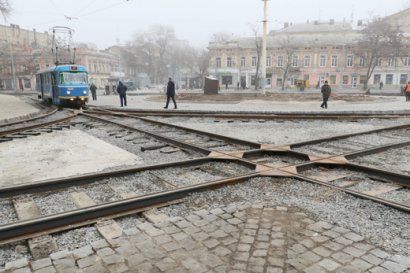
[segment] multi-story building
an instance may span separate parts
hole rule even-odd
[[[267,51],[266,68],[267,88],[292,87],[300,80],[304,80],[309,87],[319,86],[327,79],[333,86],[341,88],[360,88],[366,80],[367,67],[365,58],[358,53],[357,44],[361,36],[362,22],[360,21],[355,25],[349,22],[337,22],[331,20],[327,22],[320,22],[316,21],[297,24],[285,24],[283,29],[270,32],[267,41]],[[257,38],[240,38],[234,40],[209,44],[209,50],[211,58],[209,72],[219,79],[222,85],[236,86],[241,85],[249,88],[255,85],[255,78],[258,59],[256,48]],[[402,62],[397,62],[392,58],[381,61],[369,82],[370,85],[378,85],[381,80],[391,88],[396,88],[408,79],[410,74],[410,56]],[[388,18],[400,25],[400,21],[392,20],[396,17],[393,15]],[[403,11],[395,16],[404,18]],[[410,9],[404,11],[409,13]],[[402,30],[405,34],[407,30]]]

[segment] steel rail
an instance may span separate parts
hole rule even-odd
[[[403,204],[391,201],[381,198],[363,193],[338,186],[330,183],[317,180],[303,176],[299,175],[294,175],[294,178],[296,178],[302,181],[308,182],[312,183],[317,184],[331,188],[336,189],[349,194],[360,198],[369,200],[388,206],[399,210],[408,213],[410,213],[410,207]]]
[[[59,109],[55,108],[51,111],[46,113],[45,114],[30,118],[22,120],[20,120],[13,122],[8,123],[0,124],[0,128],[6,127],[18,124],[32,121],[44,118],[56,113],[58,110]]]
[[[396,143],[388,144],[380,146],[374,147],[367,149],[362,150],[342,155],[347,159],[353,159],[355,158],[373,154],[389,150],[389,149],[393,149],[398,148],[405,147],[410,145],[410,140],[406,141]]]
[[[383,113],[367,112],[358,113],[352,112],[327,112],[324,114],[319,112],[315,113],[306,113],[302,112],[298,113],[290,113],[271,111],[258,112],[242,111],[237,112],[227,111],[215,111],[215,112],[196,110],[170,111],[156,110],[135,110],[131,109],[123,110],[108,107],[103,109],[110,111],[120,113],[131,113],[137,115],[141,115],[145,116],[149,115],[156,116],[178,116],[205,117],[234,118],[240,119],[241,118],[264,119],[272,120],[277,119],[293,119],[297,118],[302,119],[349,119],[347,118],[356,119],[383,118],[389,119],[392,118],[405,118],[410,116],[410,112],[405,111],[401,112],[388,113],[388,112]],[[104,110],[100,108],[89,107],[86,111]]]
[[[294,143],[290,144],[291,148],[295,148],[308,145],[315,144],[323,142],[327,142],[336,140],[345,139],[351,137],[369,134],[381,132],[385,131],[389,131],[401,129],[410,128],[410,124],[406,124],[404,125],[400,125],[389,127],[387,127],[365,131],[354,133],[340,135],[329,137],[312,140]]]
[[[154,138],[173,145],[185,149],[198,152],[202,154],[207,155],[211,153],[211,150],[206,149],[195,145],[194,144],[190,144],[183,142],[167,137],[157,134],[153,133],[143,130],[127,125],[99,117],[97,117],[93,115],[83,113],[81,114],[87,117],[115,125],[129,130],[134,131],[145,134]]]
[[[239,183],[259,175],[256,173],[252,173],[231,178],[222,179],[195,185],[182,187],[177,189],[136,197],[121,200],[102,204],[66,212],[36,218],[3,225],[0,226],[0,244],[4,244],[5,241],[10,242],[13,238],[24,239],[31,238],[30,234],[42,232],[47,233],[47,230],[58,228],[62,231],[63,230],[71,229],[71,225],[80,226],[82,221],[86,225],[90,220],[104,217],[108,217],[119,213],[123,214],[128,211],[132,211],[146,207],[183,198],[193,193],[213,188],[218,188],[226,185]]]
[[[62,118],[51,121],[45,122],[38,124],[18,128],[4,131],[0,131],[0,137],[10,135],[29,130],[40,128],[58,123],[64,122],[73,118],[77,116],[78,115],[77,113],[73,113],[73,114],[67,117]]]
[[[161,169],[172,167],[186,167],[199,165],[217,161],[225,161],[235,162],[249,168],[255,168],[256,165],[251,162],[245,162],[235,159],[224,159],[205,157],[192,159],[182,161],[170,162],[159,164],[137,167],[125,168],[120,170],[100,172],[57,179],[51,179],[30,183],[25,183],[13,186],[5,187],[0,187],[0,198],[11,197],[22,194],[35,193],[67,188],[73,186],[90,184],[99,179],[103,179],[107,177],[113,177],[133,174],[145,171]]]

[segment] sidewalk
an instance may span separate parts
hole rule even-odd
[[[11,95],[0,94],[0,123],[10,122],[16,119],[29,117],[31,115],[38,113],[40,110],[34,106],[24,101],[24,99],[20,97]]]

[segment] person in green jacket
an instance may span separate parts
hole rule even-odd
[[[323,98],[323,102],[320,107],[328,109],[327,108],[327,102],[330,96],[331,92],[331,88],[328,84],[328,81],[325,81],[325,82],[321,89],[322,94]]]

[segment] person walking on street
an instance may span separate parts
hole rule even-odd
[[[175,98],[175,86],[174,82],[173,82],[171,77],[170,76],[167,86],[167,96],[166,107],[165,105],[164,109],[167,109],[169,104],[171,97],[174,104],[174,109],[177,109],[177,105],[174,96]]]
[[[325,81],[323,87],[322,85],[321,91],[323,98],[323,102],[320,107],[328,109],[327,108],[327,102],[330,96],[331,92],[331,88],[328,84],[328,81]]]
[[[379,89],[381,90],[382,89],[384,84],[383,84],[382,80],[379,85]]]
[[[125,107],[127,106],[127,102],[126,95],[127,87],[120,81],[118,85],[117,90],[116,90],[120,97],[120,99],[121,107],[125,106]]]
[[[404,89],[406,97],[406,101],[410,101],[410,80],[405,87]]]
[[[97,88],[95,84],[93,82],[90,87],[91,92],[92,94],[92,98],[93,100],[97,100],[97,97],[96,92]]]

